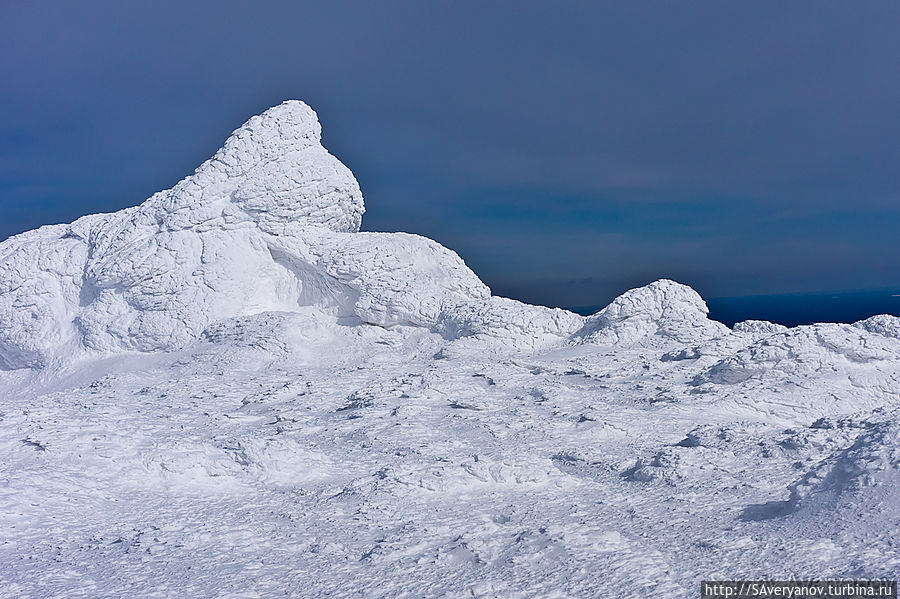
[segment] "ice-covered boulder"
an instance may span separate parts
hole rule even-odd
[[[48,226],[13,237],[0,244],[0,369],[39,367],[46,363],[49,349],[77,345],[77,336],[74,322],[81,304],[86,301],[82,294],[83,271],[90,251],[84,240],[69,233],[68,225]]]
[[[215,156],[169,190],[159,192],[140,205],[111,214],[86,216],[71,224],[40,228],[0,243],[0,369],[33,368],[88,353],[171,350],[198,339],[213,322],[272,311],[291,312],[302,306],[316,306],[337,318],[350,316],[369,324],[432,326],[443,312],[457,304],[488,297],[490,292],[455,253],[426,238],[402,234],[358,234],[364,209],[361,191],[351,172],[321,146],[321,129],[314,111],[301,101],[288,101],[250,119],[231,135]]]
[[[342,315],[358,317],[363,323],[387,327],[401,325],[433,327],[444,312],[465,303],[490,297],[490,290],[466,265],[456,253],[425,237],[404,233],[374,233],[336,234],[329,231],[309,229],[298,234],[272,239],[272,253],[276,260],[307,282],[307,295],[302,302],[315,304],[330,303],[340,306]]]
[[[652,343],[652,338],[683,343],[692,343],[728,334],[728,327],[707,318],[708,308],[698,293],[689,287],[664,278],[643,287],[630,290],[618,297],[604,309],[587,318],[584,326],[575,336],[586,342],[601,344],[629,345],[645,341]]]

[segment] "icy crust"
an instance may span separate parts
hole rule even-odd
[[[881,364],[894,367],[900,355],[900,344],[898,340],[870,334],[851,325],[821,324],[799,327],[766,337],[721,360],[697,377],[697,383],[708,382],[727,385],[741,383],[750,379],[771,379],[797,381],[806,378],[833,378],[862,377],[876,369]]]

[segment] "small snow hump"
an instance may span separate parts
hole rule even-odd
[[[706,339],[724,334],[728,330],[722,324],[707,319],[708,308],[701,296],[691,287],[666,279],[660,279],[648,285],[630,290],[616,298],[605,308],[589,317],[577,337],[595,343],[628,344],[638,342],[650,336],[656,336],[677,339],[685,342]]]

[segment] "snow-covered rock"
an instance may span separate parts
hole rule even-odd
[[[0,243],[0,366],[8,369],[38,367],[87,353],[172,350],[198,339],[211,323],[267,311],[291,311],[310,304],[372,324],[432,326],[447,307],[488,297],[490,292],[453,252],[428,239],[406,234],[357,234],[364,209],[360,189],[351,172],[320,145],[321,130],[314,111],[302,102],[290,101],[254,117],[233,133],[216,155],[171,189],[157,193],[139,206],[108,215],[91,215],[68,225],[45,227]]]
[[[327,237],[323,252],[316,265],[325,275],[351,288],[354,295],[353,311],[363,322],[383,326],[404,325],[434,327],[444,312],[471,301],[482,300],[490,296],[490,291],[454,252],[431,240],[420,236],[403,233],[360,233],[358,234]]]
[[[13,237],[0,244],[0,369],[39,367],[45,364],[48,358],[48,349],[67,346],[74,352],[79,339],[74,321],[83,302],[83,270],[89,254],[88,244],[69,232],[69,226],[59,225],[45,227]],[[97,218],[88,216],[89,221]]]
[[[626,345],[644,342],[654,343],[653,336],[663,342],[672,341],[687,343],[700,341],[728,334],[728,329],[723,324],[707,319],[708,307],[698,293],[689,287],[663,278],[646,286],[630,290],[618,297],[609,305],[587,319],[583,328],[577,333],[577,337],[589,343]]]
[[[448,338],[494,339],[511,349],[535,349],[570,338],[598,344],[691,343],[716,338],[725,332],[724,326],[706,319],[707,306],[694,290],[665,279],[626,293],[588,320],[574,314],[492,297],[490,291],[454,252],[429,239],[402,233],[358,233],[364,208],[361,194],[352,173],[321,146],[321,129],[312,108],[292,100],[252,118],[231,135],[215,156],[170,190],[159,192],[140,205],[112,214],[87,216],[71,224],[42,228],[0,243],[0,366],[7,369],[39,367],[85,355],[101,355],[127,351],[169,351],[197,341],[213,323],[266,312],[291,312],[308,305],[322,309],[336,317],[384,327],[411,326],[431,328]]]

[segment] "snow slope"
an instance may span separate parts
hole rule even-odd
[[[0,589],[6,597],[190,596],[195,597],[472,597],[695,596],[701,578],[896,576],[900,555],[893,534],[899,523],[900,318],[882,315],[852,325],[822,324],[792,328],[752,320],[728,328],[707,318],[707,306],[694,290],[667,279],[627,292],[590,318],[494,296],[454,252],[433,241],[405,233],[360,233],[363,197],[351,172],[322,147],[318,118],[304,103],[291,100],[247,121],[196,173],[134,208],[31,231],[0,243]]]

